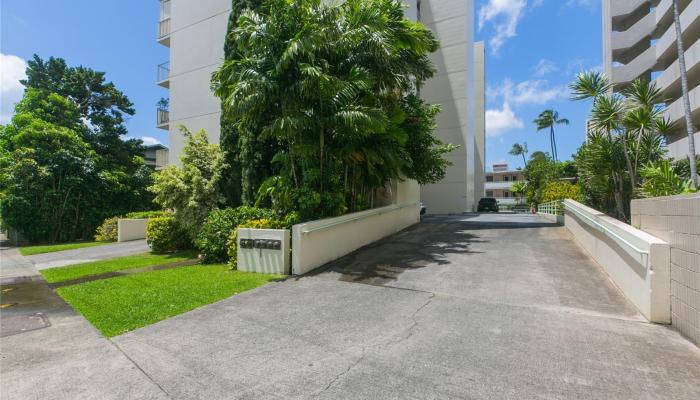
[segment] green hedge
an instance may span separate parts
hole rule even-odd
[[[202,253],[203,263],[209,263],[226,262],[228,258],[227,253],[227,243],[231,234],[238,226],[251,220],[266,219],[273,219],[276,215],[274,211],[267,209],[245,206],[222,209],[212,211],[207,217],[195,242],[196,248]]]
[[[97,229],[94,237],[96,241],[107,242],[116,242],[118,239],[118,232],[117,227],[118,219],[122,218],[131,219],[148,219],[158,217],[162,217],[170,215],[170,213],[166,211],[141,211],[137,212],[133,212],[126,214],[123,216],[117,216],[105,219],[101,225]]]
[[[151,248],[153,252],[158,253],[172,252],[186,249],[192,247],[184,230],[180,227],[174,217],[168,216],[166,217],[158,217],[149,219],[147,224],[146,235],[147,242]]]

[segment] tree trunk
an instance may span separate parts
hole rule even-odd
[[[694,127],[692,121],[687,77],[687,73],[684,54],[684,47],[682,37],[682,32],[679,13],[680,15],[678,0],[673,0],[674,23],[676,32],[677,40],[676,39],[681,79],[681,83],[686,124],[689,142],[689,157],[691,177],[693,187],[697,187],[698,183],[697,167],[695,159]]]
[[[630,177],[630,181],[632,186],[632,190],[636,190],[637,186],[636,171],[631,161],[629,154],[626,135],[622,135],[623,150],[625,155],[625,159],[629,173]]]
[[[554,125],[552,125],[550,129],[551,129],[551,136],[553,152],[553,156],[556,162],[557,160],[558,162],[558,154],[557,150],[555,134]]]
[[[323,185],[324,179],[323,171],[324,163],[324,133],[323,126],[321,126],[319,138],[320,154],[320,169],[319,173],[320,185],[320,192],[323,193],[323,189],[324,189]]]

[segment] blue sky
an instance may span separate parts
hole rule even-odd
[[[544,132],[537,133],[532,121],[545,108],[554,108],[571,121],[571,125],[557,129],[560,159],[569,158],[583,140],[588,104],[568,101],[566,86],[581,69],[600,68],[602,60],[600,0],[475,0],[475,38],[487,42],[487,163],[506,161],[513,167],[522,166],[522,160],[507,154],[514,142],[527,142],[530,151],[549,150],[549,140]],[[3,124],[11,116],[12,103],[21,97],[22,88],[18,84],[26,60],[36,53],[45,58],[53,55],[65,58],[70,65],[85,65],[102,72],[133,100],[137,113],[126,123],[131,136],[167,144],[167,132],[155,128],[155,103],[168,92],[155,85],[156,66],[168,59],[167,49],[157,44],[155,38],[159,8],[156,0],[122,0],[118,1],[94,0],[1,0],[0,36],[2,104],[1,117]]]

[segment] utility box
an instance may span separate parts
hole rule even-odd
[[[275,274],[290,275],[290,231],[285,229],[262,229],[238,228],[237,233],[237,269],[240,271]]]

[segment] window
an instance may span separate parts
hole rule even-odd
[[[487,175],[486,178],[486,182],[493,182],[493,176],[491,175]]]
[[[510,193],[507,191],[505,191],[504,194],[504,198],[508,198],[510,197]]]
[[[516,176],[512,176],[512,181],[518,181],[518,177]]]
[[[503,179],[504,182],[508,182],[509,181],[509,177],[508,176],[504,176]]]
[[[493,191],[486,191],[486,197],[493,197]]]

